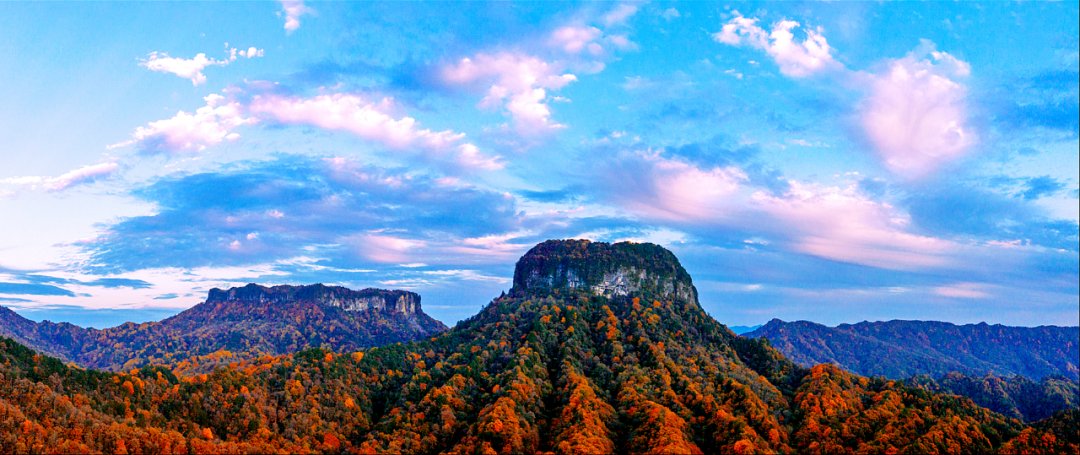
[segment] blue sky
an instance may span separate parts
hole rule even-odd
[[[208,289],[248,283],[331,283],[354,287],[404,288],[422,293],[425,311],[450,324],[473,314],[509,285],[515,260],[533,244],[551,238],[652,241],[673,249],[693,276],[706,311],[729,325],[804,319],[830,324],[867,320],[916,319],[1032,325],[1077,325],[1080,272],[1078,209],[1080,115],[1078,5],[1074,2],[840,3],[305,3],[292,2],[0,3],[0,100],[0,303],[31,317],[99,326],[156,319],[199,303]]]

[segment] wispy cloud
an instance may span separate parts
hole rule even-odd
[[[86,250],[92,269],[118,272],[148,268],[240,265],[296,257],[315,245],[332,261],[325,265],[343,269],[369,268],[364,263],[405,263],[426,244],[451,245],[472,238],[505,232],[517,225],[514,200],[505,194],[464,185],[447,185],[432,177],[368,166],[347,158],[314,159],[284,156],[278,160],[249,163],[216,172],[166,178],[137,190],[136,194],[161,208],[156,214],[125,219],[105,228],[100,236],[81,245]],[[169,253],[179,250],[188,252],[181,255]]]
[[[62,191],[70,188],[95,182],[115,175],[120,169],[120,165],[112,160],[91,165],[84,166],[67,172],[58,176],[47,177],[41,176],[31,176],[11,177],[0,179],[0,184],[23,186],[35,189],[40,188],[49,191]]]
[[[219,59],[210,58],[204,53],[199,53],[191,58],[184,58],[172,57],[168,53],[156,51],[152,52],[144,59],[140,61],[140,66],[155,72],[169,73],[191,81],[195,87],[208,81],[203,70],[211,66],[225,66],[241,58],[247,59],[260,57],[264,56],[264,50],[253,47],[245,49],[231,48],[226,45],[227,58]]]
[[[499,158],[484,156],[475,145],[464,141],[466,135],[451,130],[435,131],[420,127],[417,120],[408,116],[395,117],[389,113],[399,109],[392,98],[383,98],[373,101],[359,95],[336,93],[304,98],[271,94],[254,96],[248,107],[250,112],[280,124],[312,125],[327,130],[343,130],[365,139],[375,141],[395,150],[420,149],[451,156],[451,160],[466,168],[496,169],[502,166]]]

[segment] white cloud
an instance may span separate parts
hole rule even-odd
[[[163,152],[169,153],[202,151],[207,147],[225,141],[231,141],[239,138],[239,134],[232,130],[241,126],[257,124],[257,119],[245,115],[243,107],[240,103],[214,93],[203,98],[207,104],[192,113],[181,111],[171,118],[151,122],[136,129],[131,140],[108,146],[112,148],[134,145],[143,151],[152,153]]]
[[[45,188],[52,191],[60,191],[77,185],[89,183],[115,174],[119,169],[119,165],[114,162],[104,162],[96,164],[85,166],[46,180],[44,183]]]
[[[601,19],[604,25],[610,27],[625,24],[627,20],[637,12],[638,8],[635,4],[624,3],[617,6],[603,16]]]
[[[907,178],[916,178],[926,175],[944,163],[960,157],[978,141],[975,132],[969,124],[966,102],[967,88],[955,79],[970,75],[970,65],[944,52],[936,51],[931,43],[924,41],[920,47],[906,57],[890,62],[883,73],[871,75],[870,93],[864,102],[861,113],[861,124],[868,140],[891,171]]]
[[[297,124],[310,125],[329,130],[343,130],[365,139],[375,141],[397,150],[417,148],[441,154],[448,154],[460,165],[467,168],[493,169],[503,166],[497,157],[484,156],[474,144],[464,142],[465,135],[451,130],[435,131],[420,127],[416,119],[408,116],[396,117],[390,114],[396,107],[392,98],[371,101],[357,94],[323,94],[307,98],[273,95],[259,95],[254,97],[249,105],[249,112],[263,116],[281,124]]]
[[[517,53],[503,52],[496,54],[478,54],[471,58],[463,58],[455,64],[445,67],[442,72],[442,77],[446,82],[457,85],[470,85],[478,83],[491,84],[479,106],[487,108],[502,106],[512,119],[514,129],[523,136],[535,136],[566,127],[551,119],[548,90],[557,90],[578,79],[575,75],[563,72],[559,65],[549,63],[533,56]]]
[[[226,45],[227,58],[219,60],[210,58],[204,53],[198,53],[192,58],[188,59],[173,57],[166,53],[154,51],[149,54],[146,59],[140,61],[140,66],[156,72],[170,73],[182,78],[190,80],[195,87],[204,83],[208,80],[203,72],[206,67],[215,66],[225,66],[241,57],[250,59],[264,56],[264,50],[252,47],[245,50],[234,48],[230,48]]]
[[[820,27],[813,29],[805,28],[806,38],[801,42],[796,41],[793,31],[801,26],[797,21],[783,20],[773,25],[772,30],[768,32],[758,25],[758,18],[747,18],[736,12],[735,17],[722,26],[722,30],[712,35],[715,41],[734,46],[746,45],[763,50],[770,55],[777,64],[783,74],[792,77],[806,77],[839,64],[831,57],[831,49]]]
[[[112,162],[103,162],[78,168],[55,177],[29,176],[13,177],[0,179],[0,184],[27,186],[36,189],[40,188],[49,191],[62,191],[77,186],[94,182],[114,175],[120,168],[119,164]],[[6,191],[7,196],[14,195],[13,191]]]
[[[945,297],[967,299],[982,299],[991,297],[991,294],[987,291],[985,286],[978,283],[964,282],[961,282],[937,287],[933,289],[934,294]]]
[[[290,34],[300,27],[300,18],[305,15],[311,14],[315,11],[305,5],[303,0],[281,0],[282,13],[285,17],[284,28]]]
[[[587,26],[573,26],[571,25],[558,28],[552,33],[549,41],[551,45],[560,49],[569,54],[577,54],[585,50],[594,55],[598,55],[603,52],[603,48],[595,41],[603,34],[601,30],[595,27]]]

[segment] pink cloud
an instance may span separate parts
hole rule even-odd
[[[191,113],[180,111],[174,116],[170,118],[151,122],[136,129],[131,140],[112,145],[108,148],[113,148],[134,145],[148,152],[196,152],[225,141],[232,141],[238,139],[240,135],[234,131],[238,127],[257,123],[257,119],[245,115],[243,106],[239,103],[217,94],[211,94],[204,98],[206,105]]]
[[[990,297],[992,295],[984,289],[986,287],[978,283],[964,282],[960,282],[934,288],[933,292],[937,295],[950,298],[973,299],[982,299]]]
[[[45,181],[44,185],[46,189],[53,191],[60,191],[71,187],[96,181],[100,179],[108,177],[116,173],[119,169],[119,165],[114,162],[104,162],[96,164],[81,167]]]
[[[301,26],[300,19],[302,16],[314,13],[313,10],[305,5],[303,0],[281,0],[282,12],[285,17],[284,28],[289,35]]]
[[[601,20],[606,26],[610,27],[625,24],[638,10],[638,6],[630,3],[622,3],[611,10],[602,16]]]
[[[735,201],[740,190],[747,181],[747,176],[739,169],[732,166],[703,169],[680,159],[665,158],[655,153],[638,155],[635,161],[640,160],[635,169],[620,173],[619,179],[628,188],[616,188],[616,193],[633,211],[651,217],[674,221],[713,222],[728,218],[737,207]]]
[[[417,240],[376,233],[355,236],[348,242],[355,245],[360,255],[372,261],[383,263],[402,263],[411,262],[415,251],[427,247],[427,241]]]
[[[103,162],[95,164],[84,166],[54,177],[32,176],[11,177],[0,180],[0,184],[25,186],[35,189],[43,189],[49,191],[61,191],[84,184],[88,184],[111,176],[118,172],[120,168],[119,164],[112,162]],[[8,191],[9,196],[15,193]]]
[[[909,232],[909,219],[906,214],[885,203],[873,200],[859,192],[854,185],[844,188],[788,181],[791,189],[781,196],[758,191],[751,197],[757,209],[770,217],[778,233],[790,236],[795,250],[827,259],[889,269],[913,269],[948,265],[959,246],[953,242]]]
[[[596,41],[602,34],[601,30],[595,27],[587,26],[565,26],[557,29],[551,34],[550,43],[553,46],[561,49],[568,54],[577,54],[585,50],[594,55],[598,55],[603,52],[603,48]]]
[[[565,127],[551,119],[548,90],[557,90],[576,80],[576,76],[563,72],[559,65],[551,64],[533,56],[517,53],[503,52],[496,54],[478,54],[471,58],[465,58],[442,69],[441,75],[445,82],[456,85],[490,84],[479,106],[487,108],[502,106],[512,119],[514,128],[520,135],[535,136]]]
[[[442,154],[450,154],[457,163],[466,168],[495,169],[503,166],[498,157],[484,156],[474,144],[464,142],[465,135],[451,130],[435,131],[420,127],[417,120],[409,116],[395,117],[389,113],[395,109],[394,101],[388,97],[374,102],[355,94],[326,94],[308,98],[273,95],[259,95],[254,97],[248,107],[249,112],[282,124],[312,125],[327,130],[343,130],[365,139],[381,143],[393,149],[400,150],[418,148]]]
[[[783,20],[773,25],[772,30],[768,31],[759,26],[757,18],[747,18],[735,11],[735,17],[722,26],[720,31],[712,35],[714,40],[727,45],[738,46],[745,44],[751,47],[765,51],[779,66],[781,73],[791,77],[806,77],[816,73],[839,65],[832,57],[830,48],[821,28],[805,29],[806,38],[800,42],[796,41],[793,31],[801,26],[797,21]]]
[[[871,92],[865,101],[861,113],[861,124],[868,140],[891,171],[906,178],[918,178],[933,171],[943,164],[961,157],[977,142],[975,132],[969,124],[966,102],[967,91],[965,86],[954,79],[970,75],[970,65],[946,53],[934,50],[932,43],[924,41],[919,49],[905,57],[891,62],[883,73],[871,76]]]

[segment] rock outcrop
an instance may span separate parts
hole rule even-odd
[[[533,247],[517,262],[511,294],[543,294],[563,292],[586,292],[607,297],[622,297],[634,294],[652,295],[657,297],[697,302],[697,293],[690,276],[671,252],[659,246],[649,243],[622,242],[613,244],[586,240],[550,240]]]

